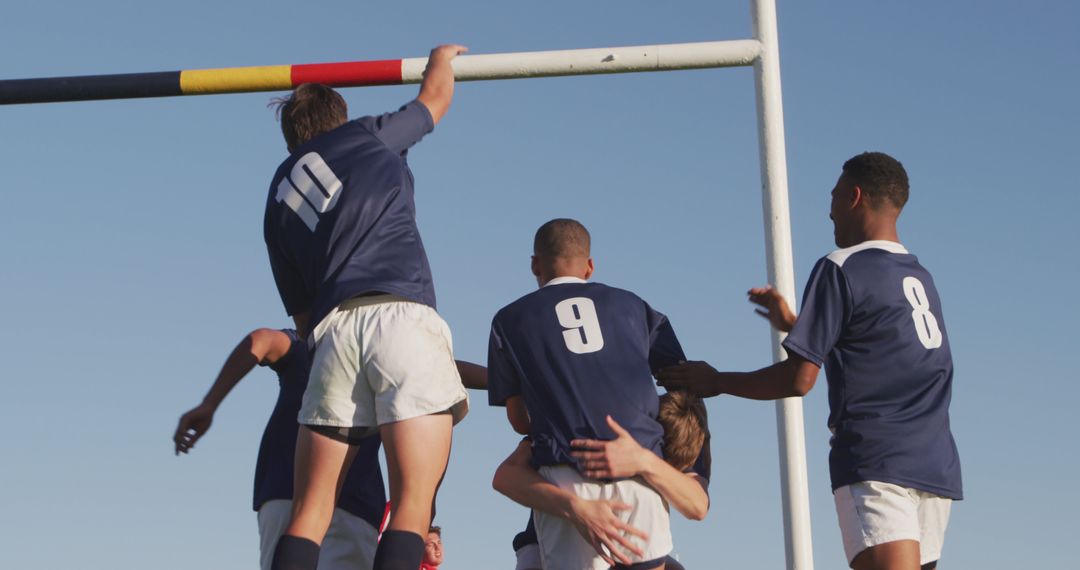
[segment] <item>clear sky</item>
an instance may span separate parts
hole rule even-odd
[[[230,348],[253,327],[289,325],[272,281],[261,237],[262,210],[271,174],[286,153],[265,94],[0,107],[0,262],[0,387],[0,568],[253,568],[257,563],[257,529],[249,501],[258,440],[277,393],[272,373],[258,369],[234,391],[191,456],[174,458],[170,438],[178,416],[199,401]],[[1067,357],[1080,307],[1072,290],[1079,277],[1076,181],[1080,7],[1068,1],[779,2],[780,34],[797,289],[801,291],[813,262],[833,249],[827,197],[845,159],[864,150],[885,150],[904,162],[912,181],[911,200],[901,219],[900,238],[936,276],[956,364],[952,421],[962,460],[967,498],[954,508],[941,568],[1069,568],[1080,495],[1075,491],[1077,374]],[[460,358],[484,362],[489,321],[498,308],[536,287],[528,268],[532,233],[547,218],[575,216],[592,229],[598,280],[633,290],[670,317],[690,356],[733,371],[759,368],[771,359],[767,326],[744,300],[745,289],[765,282],[752,71],[730,69],[461,84],[449,116],[412,153],[421,230],[428,247],[440,301]],[[0,78],[15,78],[424,56],[434,44],[454,41],[483,53],[745,38],[750,35],[748,2],[240,2],[21,1],[5,7],[0,23]],[[780,568],[784,560],[773,404],[722,398],[710,402],[714,465],[711,514],[700,524],[673,517],[677,552],[688,568]],[[516,442],[501,410],[487,407],[485,393],[473,393],[473,412],[459,428],[439,507],[449,570],[512,568],[511,538],[525,523],[526,511],[489,489],[491,475]],[[804,399],[816,568],[845,567],[827,476],[827,406],[823,382]],[[388,111],[414,97],[416,86],[345,90],[352,115]]]

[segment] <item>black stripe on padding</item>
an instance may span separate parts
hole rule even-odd
[[[0,104],[15,104],[154,97],[175,96],[182,95],[180,87],[180,71],[84,76],[7,80],[0,80]]]

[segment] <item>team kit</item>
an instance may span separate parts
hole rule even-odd
[[[202,403],[183,416],[174,437],[177,453],[187,453],[208,428],[219,403],[236,383],[257,365],[276,372],[281,390],[260,443],[253,500],[260,536],[260,566],[265,570],[365,569],[410,570],[439,567],[442,555],[433,507],[449,458],[452,430],[469,412],[469,389],[486,390],[489,405],[504,407],[509,425],[522,439],[494,474],[494,488],[531,511],[513,542],[517,569],[682,569],[672,555],[671,507],[690,520],[702,520],[709,510],[710,440],[704,399],[721,395],[760,400],[805,396],[824,367],[828,387],[831,481],[844,552],[852,569],[937,568],[953,501],[962,499],[960,463],[949,420],[953,365],[941,304],[932,276],[899,241],[895,224],[909,194],[907,173],[899,162],[882,152],[862,153],[845,162],[832,193],[830,216],[838,249],[819,259],[809,278],[798,317],[771,286],[750,289],[748,297],[775,327],[789,333],[783,344],[789,358],[752,372],[727,372],[687,359],[668,317],[628,290],[594,282],[589,230],[572,218],[550,219],[535,232],[531,268],[538,287],[497,312],[492,321],[486,367],[454,359],[450,329],[439,315],[429,262],[418,230],[408,153],[447,113],[455,90],[451,60],[466,48],[448,44],[432,50],[418,97],[394,112],[349,120],[344,100],[330,87],[305,83],[276,103],[289,155],[273,176],[265,206],[264,237],[278,293],[295,327],[258,329],[240,340]],[[386,474],[379,468],[379,448],[385,452]]]

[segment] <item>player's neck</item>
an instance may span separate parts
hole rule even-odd
[[[896,225],[896,218],[890,217],[869,216],[863,220],[855,244],[867,241],[888,241],[900,243]]]

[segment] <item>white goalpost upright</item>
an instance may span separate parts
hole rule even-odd
[[[752,19],[755,39],[760,43],[760,54],[754,64],[762,187],[763,215],[765,232],[767,273],[768,280],[783,296],[791,307],[796,307],[788,193],[786,155],[775,0],[752,0]],[[787,398],[776,402],[776,411],[780,465],[781,492],[784,523],[786,564],[789,570],[812,570],[813,564],[802,398]],[[782,360],[787,356],[781,344],[786,334],[772,328],[772,346],[774,362]]]

